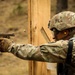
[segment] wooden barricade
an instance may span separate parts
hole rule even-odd
[[[48,28],[48,23],[50,19],[51,14],[50,11],[51,7],[50,6],[50,2],[51,4],[50,0],[28,0],[28,24],[29,22],[28,26],[29,32],[28,31],[29,37],[29,43],[30,43],[37,46],[38,45],[43,44],[47,42],[52,41],[52,36],[50,30]],[[47,62],[43,62],[29,61],[29,75],[51,75],[51,71],[47,69]]]

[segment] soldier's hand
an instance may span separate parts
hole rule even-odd
[[[0,51],[3,52],[8,52],[8,49],[11,44],[12,44],[12,41],[8,40],[10,39],[4,38],[0,38]]]

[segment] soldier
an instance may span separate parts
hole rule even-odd
[[[74,37],[75,33],[75,13],[74,13],[70,11],[65,11],[63,12],[62,12],[58,14],[57,14],[54,16],[53,17],[50,21],[50,24],[48,25],[49,29],[53,31],[54,35],[54,39],[58,41],[54,42],[50,42],[39,46],[34,46],[30,44],[19,44],[11,43],[13,42],[8,39],[4,38],[0,38],[0,51],[3,52],[8,52],[12,53],[16,56],[22,59],[27,60],[31,60],[42,61],[54,63],[63,63],[67,64],[65,66],[69,68],[69,71],[67,68],[63,68],[66,69],[63,73],[66,71],[67,74],[65,75],[75,75],[75,63],[74,65],[75,61],[75,41],[73,39],[75,38],[71,39],[70,38]]]

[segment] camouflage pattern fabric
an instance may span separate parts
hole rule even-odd
[[[66,58],[68,47],[68,41],[66,40],[67,41],[61,40],[60,41],[47,43],[39,46],[34,46],[30,44],[12,44],[8,49],[8,51],[12,53],[16,56],[22,59],[27,60],[41,61],[45,62],[56,63],[64,63]],[[75,65],[75,41],[73,41],[73,45],[74,43],[73,48],[72,57],[72,61],[71,65],[67,65],[71,67],[70,68],[68,74],[69,75],[75,75],[75,67],[74,69]]]
[[[55,28],[59,31],[60,31],[70,28],[75,27],[75,13],[70,11],[65,11],[61,12],[52,17],[52,19],[50,21],[49,29],[51,29]]]
[[[26,60],[34,60],[43,61],[55,63],[56,62],[64,62],[67,54],[68,45],[68,41],[66,41],[60,40],[60,41],[49,43],[43,44],[45,45],[38,46],[34,46],[30,44],[25,44],[27,45],[22,44],[24,45],[20,44],[12,44],[9,48],[9,52],[10,52],[17,56],[18,57],[19,57]]]

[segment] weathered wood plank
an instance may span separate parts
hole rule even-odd
[[[28,26],[30,27],[28,27],[29,29],[29,40],[31,44],[35,45],[39,45],[47,42],[44,36],[41,31],[42,27],[44,30],[44,31],[50,40],[48,41],[52,41],[52,38],[50,30],[48,28],[48,26],[47,26],[50,19],[51,14],[50,9],[51,8],[50,5],[51,5],[50,2],[51,4],[50,0],[28,0],[29,12],[28,11],[29,17],[28,22],[30,22]],[[47,64],[44,62],[40,62],[30,61],[29,64],[29,75],[50,75],[51,71],[50,73],[50,70],[47,70]]]

